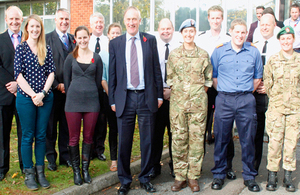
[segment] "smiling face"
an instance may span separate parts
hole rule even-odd
[[[28,33],[29,37],[30,38],[34,40],[37,40],[39,38],[41,31],[41,25],[38,21],[34,19],[30,19],[29,21],[26,29]]]
[[[283,51],[288,52],[292,50],[293,50],[293,44],[295,40],[293,35],[291,34],[283,34],[285,35],[281,35],[279,39],[279,42]]]
[[[23,19],[19,11],[15,8],[12,8],[7,11],[5,20],[7,24],[8,28],[9,29],[14,33],[16,34],[19,33]]]
[[[263,38],[267,40],[273,36],[275,27],[276,27],[275,19],[273,15],[269,14],[264,14],[266,15],[263,15],[260,21],[260,30],[261,34],[263,37]]]
[[[96,16],[92,18],[90,24],[92,31],[93,34],[98,37],[102,35],[103,33],[105,22],[104,24],[104,19]]]
[[[292,20],[295,21],[298,19],[300,12],[299,13],[299,8],[295,7],[292,7],[290,11],[291,17]]]
[[[221,25],[223,20],[222,13],[221,11],[210,11],[208,18],[209,24],[210,24],[210,28],[213,30],[219,30],[221,29]]]
[[[59,11],[57,14],[56,19],[55,17],[56,28],[60,31],[65,34],[67,31],[69,27],[70,23],[70,17],[68,13],[63,11]]]
[[[193,43],[194,42],[195,34],[196,36],[196,31],[195,27],[187,27],[189,28],[184,28],[181,32],[184,42],[184,43],[189,44]]]
[[[87,31],[83,29],[84,30],[80,30],[76,32],[75,37],[76,42],[80,49],[84,49],[88,48],[89,40],[90,39],[89,35]]]
[[[233,29],[230,29],[230,32],[232,39],[231,43],[233,47],[238,48],[242,48],[244,42],[247,34],[247,27],[243,25],[239,24],[238,24],[236,25],[235,25]]]
[[[171,41],[174,31],[174,29],[170,20],[168,19],[162,19],[159,24],[158,31],[160,37],[162,41],[166,42],[164,43],[169,43]]]
[[[112,27],[108,33],[107,35],[109,38],[111,40],[121,35],[121,29],[118,27]]]
[[[127,33],[132,36],[135,36],[139,30],[139,27],[141,20],[140,16],[138,11],[132,8],[132,9],[127,10],[126,14],[124,16],[124,23],[126,27]]]

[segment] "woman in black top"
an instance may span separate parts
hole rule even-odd
[[[83,118],[83,133],[82,156],[82,172],[84,183],[91,183],[91,178],[88,171],[90,160],[90,152],[93,139],[94,130],[100,109],[99,94],[101,86],[103,67],[101,57],[94,53],[88,48],[89,40],[89,32],[86,26],[78,26],[75,31],[75,38],[77,45],[71,55],[70,53],[64,64],[64,80],[66,96],[65,110],[69,131],[69,148],[71,161],[74,174],[74,182],[77,186],[83,183],[80,172],[79,163],[80,165],[79,148],[79,141],[81,125],[81,121]]]

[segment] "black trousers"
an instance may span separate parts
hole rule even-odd
[[[0,173],[4,173],[5,174],[9,171],[10,155],[10,136],[12,124],[13,115],[15,114],[16,122],[17,126],[18,146],[18,150],[19,164],[21,171],[23,170],[23,166],[21,152],[21,148],[22,132],[20,123],[19,118],[16,111],[15,104],[15,98],[11,105],[8,105],[0,106]]]
[[[67,160],[70,160],[67,147],[69,142],[69,132],[66,118],[64,109],[65,107],[66,95],[57,90],[53,90],[54,98],[53,105],[49,119],[47,130],[46,139],[46,157],[49,163],[55,163],[57,158],[57,153],[55,149],[56,142],[58,134],[58,136],[59,161],[60,164],[65,164]],[[59,126],[58,129],[58,133],[57,130],[57,126]]]
[[[141,171],[138,178],[141,183],[145,183],[150,181],[149,175],[153,169],[151,162],[151,153],[153,140],[155,120],[155,114],[151,112],[146,104],[144,91],[135,92],[128,90],[127,93],[125,108],[123,114],[117,118],[118,123],[119,137],[118,169],[118,176],[120,181],[122,185],[128,184],[132,182],[132,177],[130,171],[130,162],[134,131],[135,127],[136,115],[138,116],[138,121],[140,138],[141,160]]]
[[[111,110],[111,105],[110,107],[109,102],[107,94],[105,92],[104,97],[104,103],[105,115],[106,115],[109,126],[109,140],[110,154],[111,160],[117,160],[117,156],[118,140],[118,133],[117,122],[117,118],[115,112]]]
[[[265,94],[259,94],[256,92],[255,91],[254,96],[256,100],[256,104],[257,124],[257,129],[255,139],[255,152],[254,167],[258,172],[262,157],[263,149],[263,142],[265,127],[265,112],[267,111],[268,103],[268,96]]]
[[[205,136],[205,140],[208,140],[208,143],[213,143],[211,130],[212,130],[213,119],[215,108],[215,100],[218,93],[217,92],[214,87],[210,87],[207,92],[208,98],[208,105],[207,120]],[[227,151],[227,170],[232,169],[232,161],[234,157],[234,143],[232,137],[232,135],[229,144],[228,142]],[[204,141],[204,155],[206,152],[206,142]],[[206,135],[208,136],[207,139],[206,139]]]
[[[92,156],[96,156],[104,153],[105,149],[105,145],[104,143],[106,138],[107,130],[107,117],[105,113],[105,107],[104,98],[106,94],[102,91],[100,95],[99,93],[100,99],[100,110],[95,128],[93,140]]]
[[[152,150],[151,159],[153,164],[154,170],[157,174],[161,172],[161,167],[160,162],[162,154],[163,146],[163,140],[166,126],[168,131],[169,145],[169,151],[170,159],[171,159],[170,163],[174,163],[172,161],[172,149],[171,151],[172,145],[172,136],[170,126],[169,112],[170,102],[167,100],[163,100],[163,105],[159,108],[157,114],[156,112],[156,117],[154,133],[154,138],[152,146]]]

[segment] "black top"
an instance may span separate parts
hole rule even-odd
[[[86,71],[87,67],[88,68],[90,64],[82,63],[81,63],[77,61],[78,64],[83,71]]]
[[[93,58],[88,66],[85,71],[81,68],[79,64],[72,54],[69,54],[64,64],[64,81],[66,97],[65,110],[67,112],[99,112],[100,108],[99,95],[102,89],[101,84],[102,79],[103,65],[100,56],[94,53]]]

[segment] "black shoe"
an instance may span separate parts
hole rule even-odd
[[[291,177],[292,171],[290,171],[284,170],[284,175],[283,186],[286,187],[286,191],[291,192],[295,192],[295,187],[293,183],[292,182],[292,175]]]
[[[278,179],[277,177],[277,173],[278,172],[268,171],[268,178],[266,188],[269,191],[275,191],[277,188]]]
[[[57,167],[56,163],[50,163],[49,161],[47,168],[51,171],[56,171],[57,169]]]
[[[174,170],[170,170],[172,171],[170,173],[173,178],[175,178],[175,175]]]
[[[145,188],[146,192],[152,193],[157,191],[156,190],[153,185],[149,182],[145,182],[147,183],[140,183],[140,185],[144,190]]]
[[[102,161],[106,161],[106,156],[103,154],[99,154],[101,155],[97,155],[97,158]]]
[[[214,178],[211,186],[211,189],[216,190],[221,190],[224,183],[224,179]]]
[[[0,181],[1,181],[5,178],[5,174],[4,173],[0,173]]]
[[[48,181],[46,179],[44,172],[44,165],[38,165],[35,167],[36,171],[36,178],[39,183],[42,187],[46,189],[50,187],[50,185]]]
[[[259,186],[258,185],[255,181],[256,180],[252,179],[250,180],[246,180],[244,181],[244,185],[247,186],[250,191],[255,192],[259,192],[260,190]]]
[[[157,177],[157,176],[161,174],[161,171],[155,171],[153,170],[149,175],[149,177],[153,179]]]
[[[130,188],[130,182],[129,184],[121,185],[119,189],[118,190],[118,195],[125,195],[129,192]]]
[[[230,168],[227,172],[227,179],[231,180],[235,180],[236,178],[236,176],[233,170],[231,169]]]
[[[37,190],[38,188],[38,186],[35,180],[36,175],[35,170],[34,168],[29,168],[31,169],[24,169],[25,175],[25,184],[27,187],[28,188],[31,190]]]

